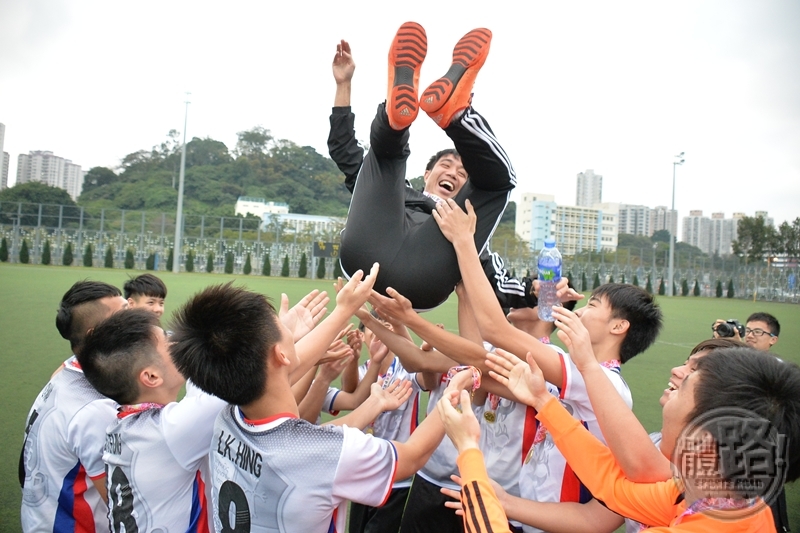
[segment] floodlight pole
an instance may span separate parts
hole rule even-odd
[[[674,296],[674,250],[676,237],[673,231],[673,224],[670,224],[669,232],[670,234],[669,260],[668,275],[668,280],[669,286],[666,293],[670,296]],[[675,156],[675,160],[673,163],[673,176],[672,199],[672,203],[671,216],[676,216],[675,211],[675,198],[676,176],[676,166],[684,164],[684,152],[682,152]],[[675,220],[675,225],[677,225],[677,220]]]
[[[183,135],[183,142],[181,154],[181,162],[179,176],[179,183],[177,209],[175,227],[175,233],[173,255],[173,273],[180,273],[180,260],[182,233],[182,216],[185,172],[186,154],[186,132],[188,120],[188,106],[190,102],[188,98],[191,93],[187,92],[185,104],[185,117]]]

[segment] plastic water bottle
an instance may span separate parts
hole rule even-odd
[[[555,245],[555,241],[552,237],[544,240],[544,247],[541,251],[538,258],[538,278],[539,282],[538,299],[538,313],[539,319],[544,321],[553,322],[552,307],[561,305],[556,294],[556,285],[561,280],[562,261],[562,257]]]

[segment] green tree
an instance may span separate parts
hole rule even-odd
[[[271,274],[271,268],[270,255],[268,252],[264,257],[262,264],[262,272],[261,270],[262,275],[266,276],[270,276]]]
[[[316,273],[316,278],[319,279],[324,279],[325,277],[326,270],[325,265],[325,259],[324,257],[320,257],[318,263]]]
[[[0,191],[0,202],[18,202],[38,204],[49,204],[71,206],[76,205],[66,190],[48,185],[40,182],[26,182]],[[35,215],[33,223],[35,226]],[[56,207],[56,215],[58,210]]]
[[[169,273],[173,270],[174,264],[174,249],[170,247],[169,251],[166,265],[166,269]]]
[[[734,298],[735,294],[734,291],[734,287],[732,279],[729,279],[729,281],[727,287],[727,292],[726,297],[729,298]]]
[[[654,243],[659,242],[669,243],[670,239],[670,234],[669,230],[664,229],[655,231],[651,237],[651,241]]]
[[[225,263],[224,272],[227,274],[233,274],[234,268],[234,254],[231,252],[226,252],[225,259]]]
[[[195,259],[195,255],[194,251],[190,249],[186,254],[185,265],[185,270],[190,273],[194,271]]]
[[[146,263],[145,266],[146,270],[155,270],[155,253],[151,252],[146,259]]]
[[[608,283],[614,283],[614,280],[613,275],[610,275],[609,278]]]
[[[0,243],[0,261],[5,262],[7,262],[9,253],[8,249],[8,245],[7,241],[5,237],[3,237],[1,242]]]
[[[688,296],[689,292],[689,288],[688,281],[687,279],[683,279],[681,283],[681,292],[682,296]]]
[[[773,226],[767,225],[763,217],[745,217],[739,220],[737,227],[737,238],[732,244],[733,252],[747,261],[752,262],[759,262],[774,254],[774,248],[781,248],[777,243],[777,232]]]
[[[289,277],[290,272],[289,263],[289,258],[288,253],[284,258],[281,271],[281,277]]]
[[[700,296],[701,293],[698,280],[695,280],[693,291],[693,294],[695,297]]]
[[[248,252],[246,256],[245,265],[244,263],[243,270],[243,274],[245,275],[249,275],[252,271],[251,258],[251,254]]]
[[[721,280],[717,280],[716,291],[716,296],[717,298],[721,298],[723,294],[723,289],[722,285]]]
[[[83,258],[83,267],[93,267],[93,248],[91,243],[87,243],[84,251]]]
[[[124,269],[133,269],[135,266],[135,261],[133,249],[129,248],[126,251],[124,262]]]
[[[621,282],[622,284],[626,284],[626,279],[624,274],[622,274],[621,278]]]
[[[72,248],[72,243],[68,241],[62,256],[62,264],[65,266],[71,266],[74,260]]]
[[[298,269],[298,277],[303,278],[305,278],[307,274],[307,259],[306,254],[304,251],[301,256],[301,257]]]
[[[334,268],[333,275],[334,279],[338,279],[339,277],[343,277],[343,273],[341,267],[340,261],[336,257],[334,260]]]
[[[639,281],[638,276],[637,274],[634,274],[633,280],[632,284],[638,287],[640,285]]]
[[[582,273],[581,280],[581,284],[580,291],[586,291],[588,286],[587,277],[586,278],[586,273],[584,270]]]
[[[49,240],[45,240],[42,253],[41,260],[41,265],[51,265],[51,248]]]
[[[20,263],[27,264],[30,262],[30,256],[27,241],[26,239],[23,239],[22,245],[20,249],[19,255],[19,259]]]
[[[595,272],[593,283],[593,287],[592,288],[593,290],[599,287],[601,284],[598,272]]]
[[[666,292],[666,289],[664,280],[663,277],[660,281],[658,289],[658,294],[663,296]]]
[[[214,256],[213,252],[209,252],[207,256],[206,268],[206,272],[211,274],[214,270]]]
[[[86,173],[81,191],[81,195],[99,187],[113,183],[119,180],[119,176],[111,169],[104,167],[93,167]]]
[[[114,268],[114,253],[113,249],[111,245],[108,245],[106,251],[104,261],[104,268]]]
[[[650,274],[648,274],[647,277],[646,286],[646,290],[649,294],[653,294],[653,288]]]

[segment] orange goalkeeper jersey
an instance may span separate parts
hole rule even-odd
[[[510,533],[508,521],[500,503],[492,487],[485,467],[483,455],[479,449],[468,449],[458,456],[457,462],[462,482],[461,493],[461,498],[465,531],[479,533]]]
[[[753,514],[737,520],[719,520],[701,512],[688,513],[679,488],[673,480],[655,483],[635,483],[627,479],[609,449],[590,433],[553,398],[538,412],[537,417],[551,433],[557,446],[573,470],[596,498],[621,515],[652,526],[648,531],[667,532],[704,533],[708,532],[731,533],[775,532],[771,510],[763,502],[755,508]]]

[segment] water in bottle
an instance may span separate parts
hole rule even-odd
[[[544,247],[541,251],[538,258],[538,278],[539,282],[538,299],[538,315],[540,319],[544,321],[553,322],[552,307],[561,305],[556,294],[556,286],[561,278],[562,260],[561,254],[555,246],[555,239],[549,238],[544,240]]]

